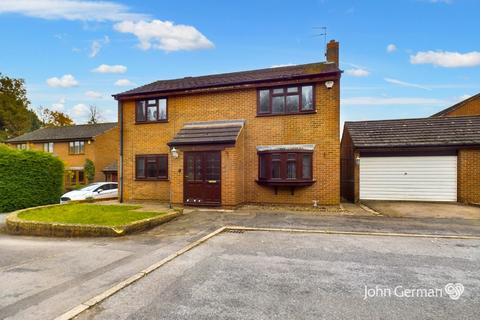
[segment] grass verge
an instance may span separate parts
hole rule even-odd
[[[136,221],[159,216],[165,214],[164,212],[154,212],[132,211],[140,208],[140,206],[110,205],[82,204],[65,204],[67,205],[56,206],[44,208],[34,209],[22,212],[18,214],[18,218],[31,221],[72,224],[99,225],[100,226],[118,226],[127,224]]]

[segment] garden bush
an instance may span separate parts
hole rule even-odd
[[[64,168],[63,162],[53,155],[44,152],[24,150],[17,150],[0,144],[0,212],[8,212],[29,207],[57,203],[63,192]]]

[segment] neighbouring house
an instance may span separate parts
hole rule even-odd
[[[446,117],[463,116],[467,116],[480,115],[480,93],[479,93],[456,104],[448,108],[444,109],[437,113],[430,117]]]
[[[120,151],[119,173],[120,177],[120,200],[155,200],[184,205],[202,205],[232,207],[245,203],[256,203],[310,205],[314,204],[335,205],[339,203],[340,187],[339,109],[340,105],[339,93],[341,72],[338,65],[339,49],[338,42],[332,41],[327,44],[327,61],[323,62],[169,80],[162,80],[114,95],[119,105]]]
[[[84,184],[88,181],[84,171],[84,166],[86,159],[92,160],[95,166],[96,171],[94,181],[117,181],[117,163],[119,155],[119,135],[117,123],[100,123],[96,124],[92,124],[58,127],[42,128],[5,141],[19,149],[42,150],[54,154],[64,161],[66,170],[65,179],[65,187],[78,184]]]
[[[480,116],[457,116],[453,117],[436,117],[413,119],[345,122],[341,145],[341,196],[351,201],[370,200],[455,201],[469,203],[480,203]]]

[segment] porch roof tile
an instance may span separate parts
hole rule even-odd
[[[183,127],[168,144],[170,146],[193,145],[224,144],[234,144],[236,141],[245,123],[245,120],[221,120],[217,121],[195,122],[186,123]]]

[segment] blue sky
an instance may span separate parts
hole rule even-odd
[[[116,120],[116,104],[111,95],[155,80],[269,67],[275,65],[307,63],[324,60],[324,38],[314,35],[323,32],[315,27],[328,26],[328,38],[340,41],[341,67],[344,71],[341,86],[341,121],[392,118],[406,118],[427,116],[464,98],[480,92],[480,18],[480,2],[473,0],[338,1],[332,0],[290,1],[181,1],[109,1],[97,2],[88,0],[0,0],[0,26],[2,41],[0,53],[0,73],[25,79],[32,107],[44,106],[68,113],[78,123],[86,122],[86,106],[93,104],[99,107],[105,121]]]

